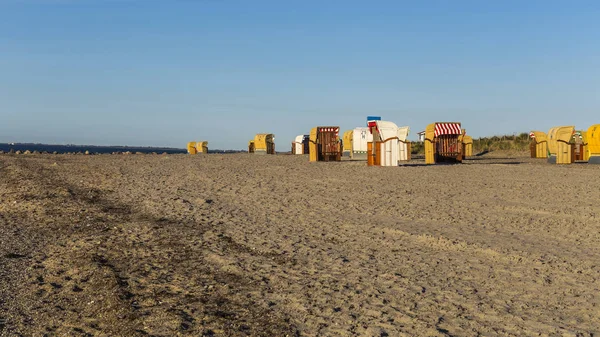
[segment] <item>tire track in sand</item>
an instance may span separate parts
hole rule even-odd
[[[285,319],[269,310],[254,306],[248,300],[232,299],[231,293],[243,294],[253,287],[253,281],[222,271],[205,261],[197,239],[216,224],[207,213],[202,222],[184,223],[164,217],[159,219],[136,212],[135,208],[112,198],[102,190],[92,190],[74,183],[79,177],[69,180],[59,176],[52,170],[59,170],[61,166],[48,169],[43,161],[26,160],[12,163],[40,190],[67,190],[61,209],[65,212],[86,207],[81,216],[69,223],[59,223],[60,233],[46,245],[40,245],[31,252],[35,263],[29,266],[21,286],[15,288],[15,292],[25,296],[12,305],[22,308],[20,316],[10,320],[11,331],[21,331],[26,334],[42,330],[56,334],[80,333],[136,336],[151,335],[159,336],[211,334],[243,335],[294,335],[296,330]],[[191,255],[201,259],[193,262],[186,258]],[[25,317],[29,324],[20,324]]]

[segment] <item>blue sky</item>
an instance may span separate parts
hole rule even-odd
[[[243,149],[255,133],[275,133],[278,152],[287,150],[295,135],[304,134],[316,125],[338,125],[344,130],[365,124],[366,115],[380,115],[384,119],[411,127],[411,140],[432,121],[460,121],[473,137],[543,130],[558,125],[573,125],[582,130],[600,121],[600,1],[347,1],[119,0],[0,0],[0,141],[184,147],[191,140],[209,140],[209,148]]]

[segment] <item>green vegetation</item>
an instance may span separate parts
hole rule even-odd
[[[416,155],[424,155],[424,142],[411,142],[411,154]]]
[[[486,151],[506,150],[519,151],[528,151],[530,143],[529,133],[521,133],[517,135],[509,135],[477,138],[473,138],[473,150],[474,154]],[[411,153],[415,155],[424,155],[424,144],[421,142],[411,142]]]
[[[529,151],[529,146],[531,141],[528,133],[522,133],[518,135],[512,135],[498,136],[479,138],[478,139],[474,138],[473,141],[473,149],[474,153],[485,151],[505,150],[520,151]]]

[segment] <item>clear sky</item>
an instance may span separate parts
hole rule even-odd
[[[0,142],[39,142],[59,144],[131,145],[184,147],[189,140],[208,140],[210,149],[243,149],[255,133],[275,133],[278,152],[287,150],[296,135],[305,134],[316,125],[338,125],[344,130],[365,125],[366,115],[378,115],[397,124],[411,126],[411,140],[432,121],[460,121],[473,137],[543,130],[558,125],[574,125],[580,130],[600,122],[600,1],[537,1],[533,0],[493,1],[368,1],[338,0],[319,1],[201,0],[0,0]]]

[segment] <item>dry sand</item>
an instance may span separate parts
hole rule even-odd
[[[348,336],[598,336],[600,332],[599,280],[600,274],[600,167],[583,164],[560,166],[525,158],[478,158],[459,165],[433,166],[416,165],[394,168],[366,167],[365,162],[309,163],[305,156],[257,156],[242,154],[237,155],[73,156],[62,155],[0,156],[0,336]]]

